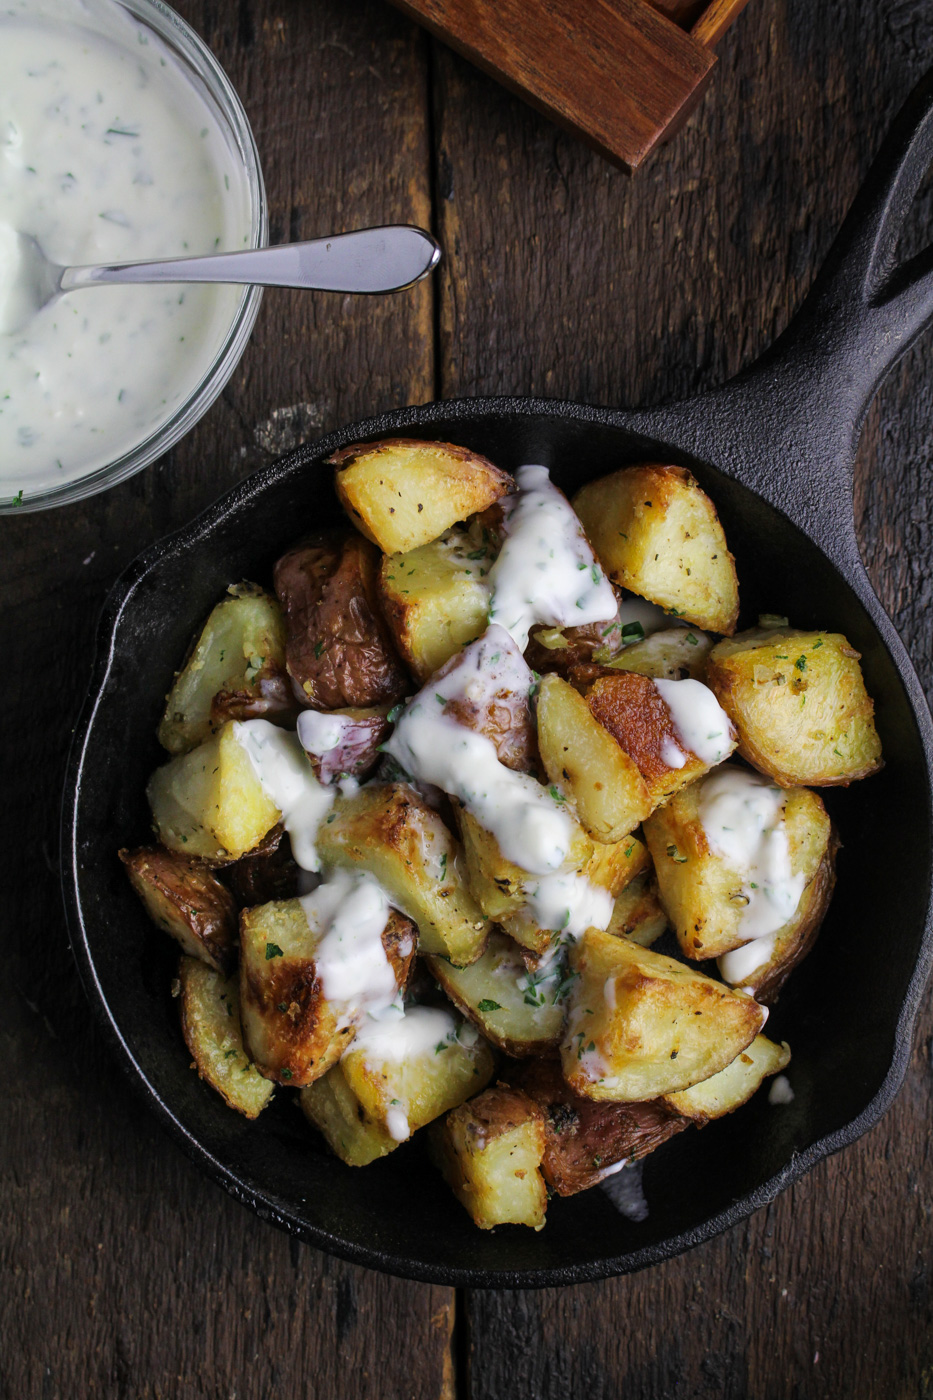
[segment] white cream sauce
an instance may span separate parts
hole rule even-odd
[[[481,701],[506,689],[531,691],[535,680],[508,633],[494,623],[480,639],[461,651],[457,664],[443,677],[431,681],[407,704],[384,748],[414,780],[431,783],[459,801],[497,841],[504,856],[530,874],[547,875],[561,869],[573,840],[574,824],[556,796],[529,775],[511,770],[501,763],[493,741],[470,729],[445,712],[448,701],[460,698]]]
[[[334,713],[319,712],[312,709],[302,710],[297,721],[297,734],[303,748],[314,756],[322,757],[337,747],[345,737],[347,730],[354,728],[354,722],[350,717]]]
[[[396,1000],[398,992],[395,972],[383,946],[382,937],[390,915],[390,905],[386,893],[373,877],[365,873],[337,870],[313,892],[299,899],[310,928],[320,936],[315,953],[315,963],[325,997],[346,1020],[354,1021],[364,1013],[374,1016],[383,1015]]]
[[[523,917],[537,928],[563,932],[568,939],[576,940],[592,927],[605,931],[611,919],[614,901],[608,889],[592,884],[578,873],[558,873],[546,876],[532,885],[528,892]]]
[[[210,107],[156,35],[109,0],[18,0],[0,19],[0,495],[29,494],[79,478],[132,450],[171,417],[204,375],[226,335],[242,292],[225,286],[106,287],[68,293],[15,330],[30,296],[28,268],[21,259],[15,231],[32,234],[51,261],[68,265],[199,254],[242,247],[249,237],[249,193],[239,163]]]
[[[794,1101],[795,1095],[787,1077],[779,1073],[774,1079],[768,1093],[768,1103],[773,1106],[789,1104]]]
[[[295,862],[306,871],[319,871],[320,864],[315,844],[318,829],[335,801],[335,789],[319,783],[296,735],[285,731],[265,720],[255,719],[234,724],[234,735],[246,752],[266,796],[280,810],[285,828],[289,835]]]
[[[551,482],[546,466],[529,464],[521,467],[514,473],[519,492],[502,500],[505,539],[488,579],[492,594],[490,620],[509,631],[521,651],[527,644],[530,630],[537,622],[553,626],[570,626],[616,619],[618,605],[611,586],[595,556],[568,501]]]
[[[679,680],[657,679],[655,685],[670,712],[673,723],[683,749],[693,753],[705,764],[713,767],[723,761],[735,747],[734,732],[730,721],[711,690],[700,682],[692,679]],[[683,767],[687,757],[681,754],[681,762],[670,761],[675,755],[673,745],[668,745],[669,757],[662,756],[669,767]]]

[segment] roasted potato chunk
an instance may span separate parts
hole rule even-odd
[[[499,932],[493,932],[481,957],[466,968],[456,968],[446,959],[430,955],[426,961],[430,971],[453,1004],[478,1026],[485,1038],[507,1054],[519,1057],[538,1054],[560,1042],[564,1020],[564,1000],[569,984],[561,966],[555,962],[542,977],[528,970],[515,943]]]
[[[563,1077],[559,1059],[539,1058],[508,1068],[507,1079],[535,1102],[544,1111],[546,1139],[542,1168],[547,1185],[560,1196],[569,1196],[600,1183],[619,1163],[629,1163],[643,1158],[690,1124],[690,1116],[680,1114],[663,1100],[627,1104],[597,1103],[576,1093]]]
[[[134,851],[120,850],[119,855],[131,882],[153,923],[176,939],[184,952],[225,973],[231,971],[235,963],[235,947],[237,932],[237,909],[232,895],[202,863],[158,847],[144,847]]]
[[[402,1020],[369,1023],[330,1073],[302,1093],[302,1106],[309,1119],[321,1130],[334,1152],[349,1165],[362,1165],[407,1140],[413,1133],[483,1089],[493,1074],[494,1062],[491,1050],[470,1024],[461,1022],[446,1010],[424,1007],[408,1007]]]
[[[297,733],[317,778],[322,784],[330,785],[342,777],[367,778],[379,761],[381,746],[391,730],[386,706],[365,708],[352,708],[324,713],[307,708],[298,716]]]
[[[227,596],[212,610],[181,671],[175,677],[158,730],[159,742],[172,754],[186,753],[204,741],[227,720],[269,716],[295,710],[285,670],[285,624],[278,601],[253,583],[230,586]]]
[[[651,947],[668,928],[668,920],[659,900],[657,886],[652,874],[644,872],[634,878],[615,898],[611,920],[606,931],[618,937],[623,937],[644,947]]]
[[[567,1029],[560,1050],[565,1078],[577,1092],[593,1099],[626,1102],[645,1101],[686,1088],[724,1069],[748,1045],[764,1024],[765,1012],[748,996],[736,993],[691,968],[627,940],[591,928],[569,951],[570,968],[579,975],[569,995]]]
[[[845,785],[878,771],[882,765],[881,748],[873,718],[874,704],[866,692],[857,653],[842,634],[779,629],[753,629],[716,645],[708,658],[706,680],[735,726],[739,738],[738,752],[751,764],[783,787]]]
[[[643,831],[655,865],[661,900],[686,957],[702,960],[721,956],[749,941],[748,922],[761,902],[771,899],[767,885],[739,867],[711,843],[704,824],[705,801],[731,779],[739,779],[752,795],[762,788],[776,795],[775,787],[729,764],[677,794],[646,821]],[[761,839],[766,842],[769,830],[786,837],[791,877],[802,886],[798,905],[776,935],[785,947],[813,933],[824,915],[833,883],[832,873],[835,844],[830,820],[819,797],[805,788],[788,789],[774,826],[763,831]],[[742,818],[751,824],[753,817],[748,812]]]
[[[765,1078],[773,1075],[784,1069],[791,1060],[790,1049],[786,1042],[776,1044],[763,1035],[758,1035],[733,1062],[717,1074],[682,1091],[664,1096],[664,1101],[671,1109],[701,1125],[732,1112],[748,1101],[758,1089]]]
[[[182,1032],[199,1076],[221,1095],[229,1106],[250,1119],[255,1119],[273,1096],[273,1085],[261,1075],[244,1050],[239,1013],[239,998],[236,976],[229,978],[195,958],[183,956],[180,963],[178,980]]]
[[[593,715],[633,760],[645,781],[652,810],[668,800],[673,793],[693,782],[713,765],[688,747],[688,742],[677,727],[669,703],[654,679],[635,673],[621,673],[598,679],[587,692],[586,701]],[[711,723],[714,727],[704,733],[704,738],[715,746],[715,763],[731,753],[736,743],[728,718],[713,703]],[[700,689],[700,683],[688,680],[677,683],[660,681],[660,685],[694,686]]]
[[[340,799],[319,832],[317,844],[323,868],[368,869],[387,891],[393,903],[417,923],[421,951],[444,955],[459,967],[474,961],[483,950],[490,926],[461,875],[458,846],[438,815],[411,786],[404,784],[369,784],[352,798]]]
[[[152,774],[147,790],[154,823],[160,842],[170,850],[220,864],[236,859],[256,847],[281,818],[281,814],[265,793],[245,748],[236,738],[236,723],[227,723],[220,732],[188,753],[179,755]]]
[[[408,677],[396,652],[377,597],[378,551],[358,534],[332,532],[317,536],[289,551],[277,561],[274,571],[275,588],[285,613],[287,666],[297,695],[308,705],[322,710],[390,705],[399,700],[409,688]]]
[[[512,478],[481,456],[454,444],[405,439],[388,439],[372,444],[356,444],[340,450],[329,460],[336,467],[336,491],[353,524],[387,554],[405,553],[433,541],[452,525],[484,510],[513,488]]]
[[[535,723],[530,700],[536,680],[510,635],[494,623],[485,633],[442,667],[432,679],[432,686],[443,683],[445,716],[490,740],[495,745],[498,761],[515,772],[538,773],[539,765]]]
[[[420,684],[486,629],[491,594],[486,580],[496,550],[489,531],[475,520],[468,527],[454,526],[435,540],[409,552],[384,556],[379,575],[379,598],[398,651]]]
[[[469,885],[483,911],[489,918],[500,922],[523,909],[529,894],[540,878],[527,872],[504,856],[494,836],[483,828],[466,809],[459,809],[457,815]],[[594,844],[579,824],[574,822],[573,836],[561,873],[572,874],[583,870],[594,853]]]
[[[545,1147],[544,1115],[539,1107],[522,1092],[499,1085],[489,1089],[449,1113],[443,1122],[435,1122],[430,1131],[431,1152],[446,1181],[479,1228],[491,1229],[504,1224],[522,1224],[539,1231],[544,1227],[548,1193],[540,1169]]]
[[[583,827],[593,838],[604,843],[620,842],[648,815],[652,807],[648,789],[635,762],[594,715],[583,698],[565,679],[550,673],[542,677],[536,703],[538,744],[548,779],[567,794]]]
[[[699,627],[729,636],[734,632],[738,615],[738,588],[733,559],[712,502],[685,467],[647,464],[623,469],[584,486],[573,499],[573,505],[605,571],[613,581]]]
[[[300,899],[267,904],[242,912],[240,926],[240,1007],[244,1035],[251,1055],[266,1077],[298,1087],[321,1077],[339,1058],[354,1035],[359,1018],[326,997],[316,960],[322,935],[310,927]],[[381,941],[399,988],[405,985],[415,954],[415,932],[410,920],[392,910]]]
[[[394,1150],[400,1144],[382,1124],[368,1117],[347,1082],[341,1064],[337,1063],[326,1075],[301,1089],[299,1096],[300,1105],[308,1121],[321,1132],[334,1154],[348,1166],[364,1166]]]

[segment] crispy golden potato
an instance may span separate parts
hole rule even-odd
[[[842,634],[781,629],[754,629],[716,645],[708,658],[706,680],[735,725],[739,739],[738,751],[748,762],[784,787],[844,785],[878,771],[882,765],[880,741],[875,728],[873,702],[866,692],[859,664],[859,655]]]
[[[567,1028],[561,1049],[564,1076],[577,1092],[594,1099],[625,1102],[644,1101],[687,1088],[726,1067],[748,1045],[764,1024],[765,1012],[748,996],[736,993],[691,968],[627,940],[591,928],[569,951],[570,968],[579,974],[569,995]]]
[[[791,1060],[790,1049],[786,1042],[777,1044],[759,1034],[744,1051],[740,1053],[732,1063],[712,1077],[680,1092],[665,1095],[664,1101],[670,1108],[701,1125],[730,1113],[748,1101],[758,1089],[765,1078],[773,1075],[784,1069]]]
[[[606,931],[618,937],[623,937],[644,947],[650,947],[668,928],[668,920],[659,900],[656,881],[650,871],[642,871],[616,896],[611,919]]]
[[[728,635],[734,632],[738,615],[738,588],[733,559],[712,502],[686,468],[655,464],[626,468],[587,484],[573,497],[573,505],[605,571],[613,581],[701,628]]]
[[[522,1092],[499,1085],[491,1088],[450,1112],[443,1121],[432,1124],[429,1139],[432,1156],[454,1193],[480,1229],[491,1229],[504,1224],[522,1224],[537,1230],[544,1228],[548,1194],[540,1169],[545,1147],[544,1115],[539,1107]]]
[[[176,939],[185,953],[224,973],[231,971],[236,961],[237,909],[232,895],[201,862],[158,847],[144,847],[133,851],[119,850],[119,857],[152,922]]]
[[[361,708],[352,707],[325,713],[305,709],[298,718],[298,736],[308,755],[309,761],[320,783],[330,785],[342,777],[350,776],[362,780],[369,776],[379,762],[381,746],[390,733],[391,726],[388,720],[388,706]],[[330,738],[340,730],[333,745]]]
[[[266,1077],[298,1087],[315,1081],[336,1063],[356,1032],[357,1019],[332,1004],[325,995],[315,958],[321,935],[310,927],[300,899],[271,903],[242,912],[240,924],[240,1008],[244,1037],[252,1057]],[[381,940],[399,987],[403,989],[413,963],[416,939],[412,923],[392,910]]]
[[[367,1028],[347,1051],[338,1067],[357,1102],[363,1120],[377,1124],[399,1143],[485,1087],[492,1076],[495,1061],[491,1049],[470,1024],[463,1022],[446,1010],[425,1007],[408,1007],[403,1022]]]
[[[459,967],[474,961],[482,952],[489,930],[488,922],[460,873],[460,849],[438,815],[411,785],[403,784],[370,784],[352,797],[338,800],[333,811],[319,830],[317,846],[324,869],[341,868],[369,870],[388,892],[391,901],[417,923],[421,951],[446,956]]]
[[[353,524],[387,554],[404,553],[431,542],[452,525],[482,511],[513,489],[513,479],[485,458],[454,444],[405,439],[388,439],[372,444],[356,444],[340,450],[329,460],[336,468],[335,481],[337,493]]]
[[[160,743],[172,754],[186,753],[203,742],[227,720],[290,714],[295,708],[285,670],[285,623],[277,600],[255,584],[245,583],[229,587],[228,594],[210,613],[181,671],[176,674],[157,733]]]
[[[486,579],[496,552],[489,530],[475,520],[467,526],[454,526],[437,539],[408,552],[383,557],[378,583],[380,602],[398,651],[420,684],[470,642],[482,634],[488,623],[490,592]]]
[[[563,1030],[565,997],[570,985],[560,964],[556,962],[541,977],[527,969],[516,944],[502,933],[493,932],[481,957],[466,968],[456,968],[446,959],[430,955],[426,960],[428,968],[451,1002],[476,1024],[486,1039],[509,1055],[521,1057],[538,1054],[559,1043]]]
[[[224,867],[224,878],[238,907],[242,909],[272,902],[293,899],[301,893],[302,873],[292,854],[290,841],[279,823],[270,831],[257,848]]]
[[[255,1119],[273,1096],[273,1085],[261,1075],[244,1050],[241,1031],[237,981],[235,975],[229,978],[195,958],[183,956],[180,963],[178,982],[182,1031],[199,1076],[221,1095],[229,1106],[250,1119]]]
[[[546,1142],[542,1168],[547,1185],[560,1196],[570,1196],[600,1183],[617,1164],[640,1160],[690,1124],[690,1117],[680,1115],[662,1100],[632,1104],[597,1103],[574,1092],[561,1073],[560,1061],[554,1058],[539,1058],[508,1067],[506,1079],[540,1106],[545,1116]]]
[[[604,843],[620,842],[648,815],[652,807],[647,787],[636,764],[591,711],[586,701],[569,683],[553,673],[542,676],[536,703],[538,744],[548,779],[568,796],[583,827],[595,839]]]
[[[587,692],[586,701],[593,715],[633,760],[645,781],[652,810],[669,799],[673,793],[693,782],[709,769],[709,765],[687,748],[674,723],[670,710],[653,679],[636,673],[619,673],[597,679]],[[721,741],[725,755],[734,750],[736,740],[724,734]],[[672,756],[685,759],[681,767],[670,765]],[[728,721],[723,714],[721,722],[724,728],[728,728]]]
[[[218,864],[233,860],[255,848],[280,820],[282,815],[266,795],[245,749],[237,739],[233,721],[191,752],[176,756],[152,775],[147,789],[154,825],[161,843],[169,849]]]
[[[392,705],[411,687],[380,609],[377,591],[378,553],[370,543],[354,533],[334,531],[316,536],[292,549],[277,561],[274,571],[275,588],[285,613],[287,667],[297,693],[307,705],[324,710]]]
[[[676,795],[644,823],[644,833],[655,867],[661,900],[685,956],[700,960],[719,957],[749,941],[749,934],[741,929],[752,892],[748,876],[711,848],[702,822],[701,805],[710,778],[717,780],[725,770],[720,769]],[[832,873],[835,842],[830,821],[819,795],[803,788],[788,788],[783,810],[783,827],[787,838],[791,875],[804,877],[805,883],[797,909],[777,935],[785,946],[797,942],[797,933],[815,931],[825,912],[833,884]]]

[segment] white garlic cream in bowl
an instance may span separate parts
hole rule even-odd
[[[54,263],[74,265],[202,254],[262,246],[267,236],[265,196],[255,143],[239,99],[208,48],[180,18],[158,0],[13,0],[0,17],[0,512],[29,511],[80,499],[126,478],[162,454],[205,412],[224,386],[243,352],[259,307],[262,289],[214,285],[110,286],[69,292],[22,321],[25,274],[17,233],[31,234]]]

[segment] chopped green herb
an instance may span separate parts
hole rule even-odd
[[[275,958],[284,956],[283,950],[276,943],[267,941],[265,951],[265,957],[267,961]]]
[[[557,786],[552,784],[548,789],[549,794],[555,802],[561,804],[565,803],[566,799]]]
[[[623,625],[621,631],[621,636],[624,643],[630,644],[644,640],[645,636],[644,628],[640,622],[635,621]]]
[[[794,663],[797,670],[802,672],[806,670],[807,664],[805,655],[801,655]]]
[[[492,999],[485,998],[479,1001],[477,1009],[482,1013],[486,1013],[502,1009],[500,1004]]]
[[[686,855],[682,855],[675,844],[672,843],[667,845],[667,855],[676,863],[686,863],[688,858]]]
[[[324,644],[321,640],[315,644],[314,651],[315,658],[319,659],[323,653],[324,649]]]
[[[292,1071],[287,1067],[282,1069],[281,1074],[282,1079],[287,1081],[292,1079]]]

